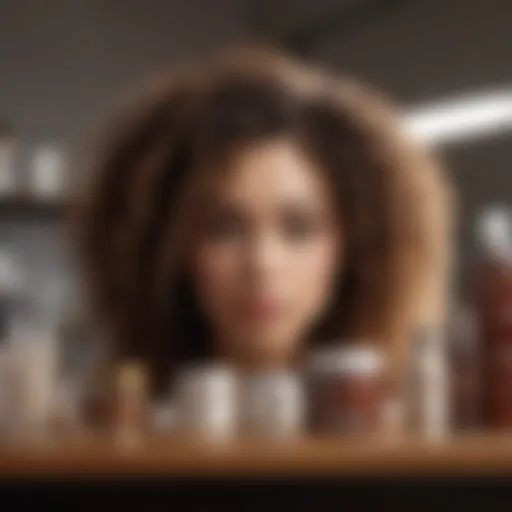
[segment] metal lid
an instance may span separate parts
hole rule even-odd
[[[339,373],[362,374],[366,375],[378,373],[382,371],[384,364],[384,355],[382,351],[379,347],[366,345],[346,345],[344,346],[333,346],[317,351],[311,356],[309,368],[314,372],[323,373]]]
[[[194,382],[208,382],[210,385],[216,383],[231,383],[236,380],[237,373],[234,367],[224,364],[214,363],[216,364],[207,364],[189,365],[180,369],[177,374],[177,383],[180,384]]]

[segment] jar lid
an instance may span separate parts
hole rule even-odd
[[[384,357],[382,352],[378,347],[372,346],[345,345],[346,346],[333,346],[315,352],[310,359],[310,369],[314,372],[335,374],[340,373],[363,374],[365,375],[378,373],[382,371],[384,363]]]
[[[178,370],[177,377],[177,382],[182,384],[192,382],[202,382],[206,381],[210,384],[232,382],[235,380],[237,374],[235,370],[232,366],[225,364],[200,364],[196,365],[188,365]]]

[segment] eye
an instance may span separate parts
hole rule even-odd
[[[309,211],[290,211],[285,214],[283,221],[283,228],[286,236],[291,239],[299,241],[314,237],[322,228],[322,224],[317,215]]]
[[[221,240],[228,239],[243,235],[245,231],[244,221],[235,212],[227,211],[222,211],[220,212],[216,212],[210,216],[210,218],[206,220],[206,234],[211,238],[215,240]]]

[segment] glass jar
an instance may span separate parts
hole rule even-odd
[[[147,370],[144,364],[136,361],[122,363],[116,370],[114,395],[113,424],[115,440],[123,444],[130,444],[138,441],[143,433],[146,432],[149,422],[149,395]]]
[[[318,351],[312,355],[309,367],[308,376],[310,425],[313,431],[324,434],[359,434],[374,433],[380,428],[382,421],[382,414],[385,397],[385,387],[384,357],[380,350],[373,346],[347,345],[346,346],[332,347]]]
[[[302,430],[305,410],[302,381],[299,375],[291,370],[281,369],[273,369],[254,373],[244,376],[241,387],[241,414],[244,433],[251,435],[283,439],[294,437],[300,434]]]
[[[201,365],[184,368],[179,372],[176,383],[176,402],[178,409],[178,423],[183,433],[194,437],[215,440],[230,440],[235,433],[238,419],[237,404],[238,376],[234,369],[229,366],[218,364]]]

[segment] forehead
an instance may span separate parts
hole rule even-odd
[[[215,184],[214,193],[216,197],[250,206],[266,205],[296,200],[321,203],[325,203],[328,195],[328,189],[324,176],[312,160],[293,142],[287,139],[276,139],[253,144],[240,150],[232,156]]]

